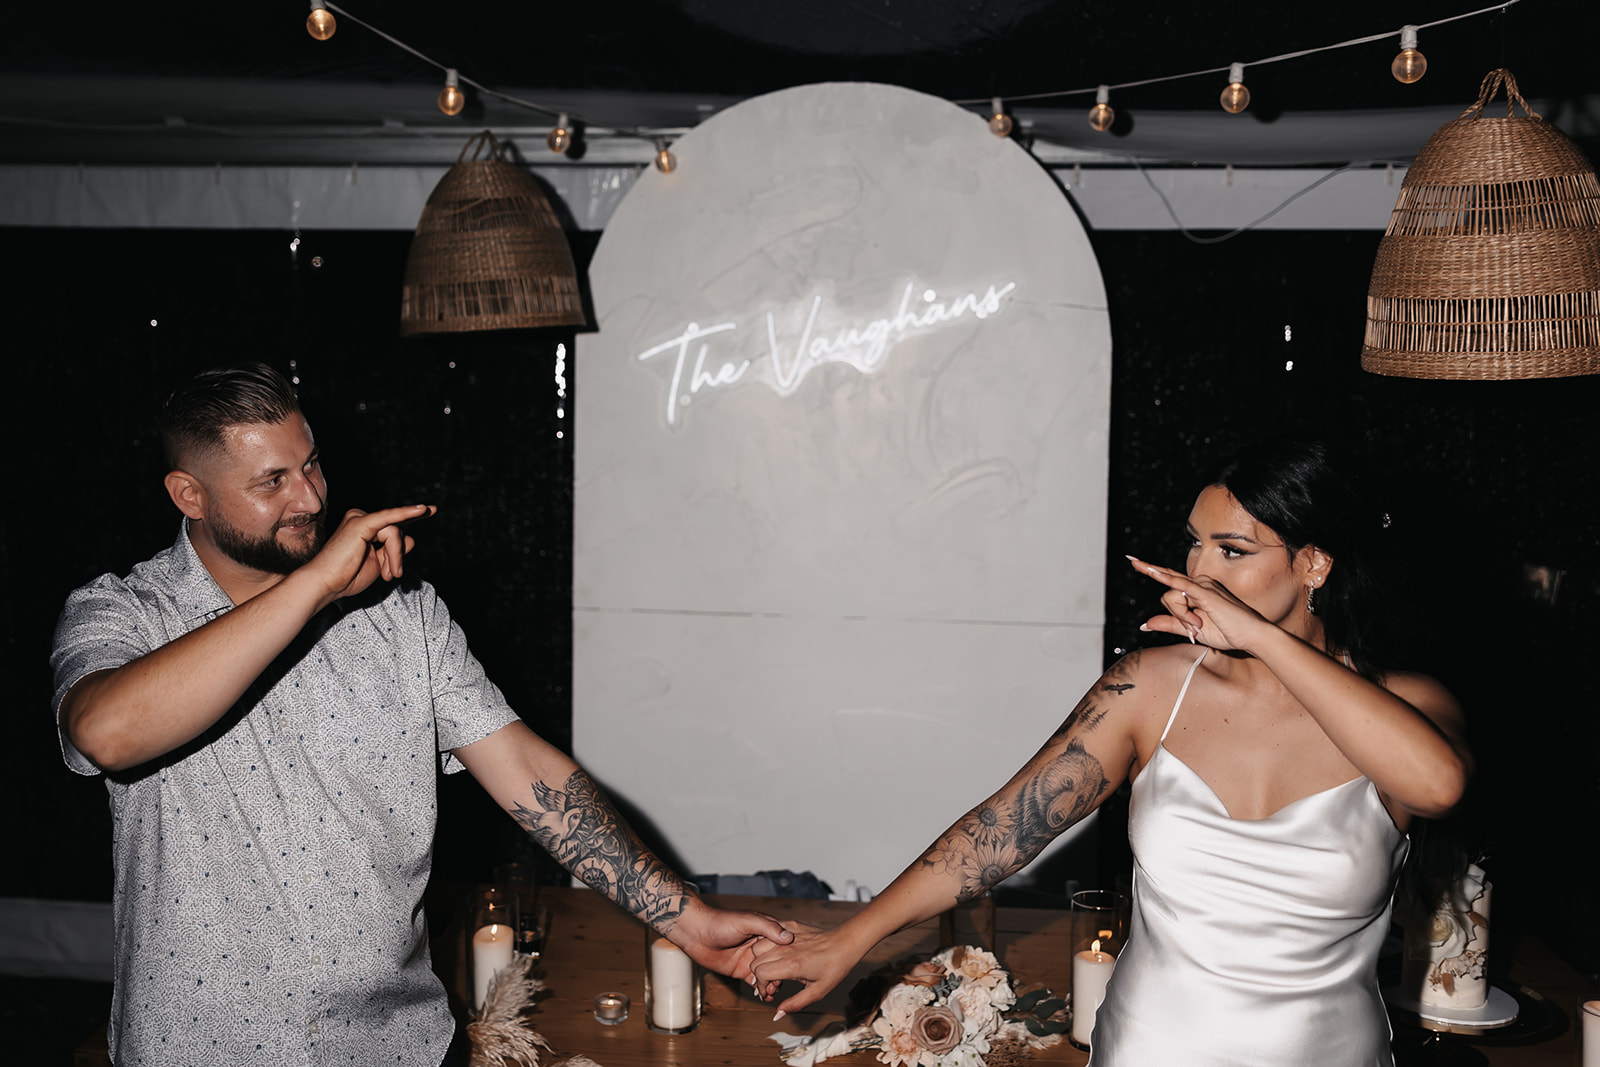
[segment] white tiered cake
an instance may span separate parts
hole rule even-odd
[[[1441,907],[1431,916],[1412,921],[1407,926],[1400,988],[1406,998],[1427,1006],[1458,1011],[1479,1009],[1485,1005],[1489,990],[1486,974],[1491,886],[1482,869],[1474,863],[1453,885]]]

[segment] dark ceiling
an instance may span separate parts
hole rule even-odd
[[[1020,96],[1166,76],[1384,33],[1474,10],[1473,0],[1348,0],[1342,3],[1065,3],[1042,0],[597,0],[566,4],[497,0],[340,0],[347,11],[483,84],[581,114],[579,104],[603,112],[581,116],[596,125],[640,125],[659,120],[647,104],[650,97],[706,98],[701,114],[740,98],[810,82],[848,80],[889,82],[958,101]],[[239,0],[166,6],[94,1],[46,8],[12,3],[0,18],[0,80],[9,91],[1,117],[12,139],[29,136],[30,123],[167,122],[242,121],[237,110],[211,116],[204,86],[177,103],[169,91],[137,106],[139,81],[209,79],[254,84],[260,120],[305,118],[274,113],[274,93],[289,102],[298,88],[355,83],[386,87],[392,100],[415,93],[420,123],[442,81],[437,69],[346,19],[331,41],[314,42],[303,29],[306,0]],[[1420,83],[1402,86],[1388,72],[1397,37],[1247,70],[1254,119],[1308,111],[1466,107],[1487,70],[1506,64],[1516,73],[1526,96],[1567,117],[1586,115],[1600,96],[1600,0],[1519,0],[1505,9],[1421,31],[1430,71]],[[1225,76],[1209,75],[1115,92],[1119,112],[1191,110],[1214,115]],[[1091,96],[1028,101],[1027,107],[1086,113]],[[463,130],[505,119],[476,101],[455,123]],[[71,106],[51,102],[63,94],[63,75],[87,86]]]
[[[487,85],[749,95],[819,80],[885,81],[953,99],[1025,94],[1156,77],[1330,44],[1451,16],[1482,6],[1469,0],[1346,0],[1340,3],[1066,3],[1036,0],[597,0],[565,4],[500,0],[341,0],[349,12]],[[11,72],[351,80],[437,84],[435,70],[348,21],[329,42],[314,42],[303,30],[305,0],[255,0],[157,5],[92,1],[74,6],[5,5],[2,64]],[[1485,70],[1509,64],[1532,96],[1580,95],[1600,89],[1600,4],[1592,0],[1523,0],[1506,10],[1424,30],[1419,45],[1430,61],[1430,74],[1414,86],[1399,85],[1386,70],[1398,43],[1391,39],[1249,71],[1257,98],[1285,110],[1404,106],[1453,102],[1472,95]],[[1223,79],[1215,75],[1125,93],[1130,103],[1162,108],[1213,107]]]

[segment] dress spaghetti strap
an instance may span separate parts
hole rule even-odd
[[[1197,669],[1210,649],[1205,649],[1193,662],[1186,675],[1184,682],[1176,699],[1174,706],[1159,741],[1164,741],[1174,721],[1194,675]]]

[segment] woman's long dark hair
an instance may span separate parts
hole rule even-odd
[[[1376,500],[1374,482],[1350,460],[1322,442],[1277,440],[1243,450],[1214,470],[1206,484],[1225,487],[1252,516],[1281,536],[1291,556],[1309,543],[1330,554],[1334,563],[1317,596],[1317,613],[1323,622],[1331,653],[1347,653],[1355,670],[1376,682],[1383,671],[1395,667],[1401,641],[1415,640],[1405,626],[1413,602],[1405,575],[1393,564],[1406,550],[1394,542],[1409,540],[1402,515],[1393,530],[1390,516]],[[1395,904],[1407,922],[1426,921],[1471,862],[1483,862],[1486,839],[1480,816],[1472,811],[1470,794],[1465,806],[1444,819],[1414,819],[1410,828],[1412,842]]]
[[[1352,668],[1373,680],[1392,664],[1392,618],[1387,595],[1390,577],[1385,543],[1389,517],[1370,497],[1366,480],[1354,464],[1323,442],[1278,439],[1242,450],[1213,471],[1207,484],[1223,487],[1257,520],[1281,536],[1292,559],[1307,544],[1323,549],[1334,561],[1327,578],[1316,594],[1316,615],[1322,620],[1331,653],[1348,655]]]

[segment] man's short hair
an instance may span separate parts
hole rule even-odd
[[[197,455],[221,450],[229,427],[257,424],[277,424],[300,412],[299,403],[289,382],[277,371],[259,362],[204,371],[177,387],[162,404],[158,417],[158,429],[170,469],[179,469]]]

